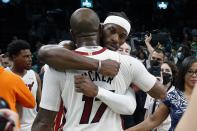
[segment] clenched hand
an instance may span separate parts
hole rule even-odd
[[[117,75],[118,72],[120,67],[120,63],[113,60],[107,59],[108,60],[103,60],[101,63],[101,69],[99,73],[100,73],[105,76],[109,76],[113,77]]]
[[[87,76],[77,75],[75,77],[75,91],[81,93],[82,93],[87,96],[89,97],[93,97],[97,96],[98,92],[98,88]]]

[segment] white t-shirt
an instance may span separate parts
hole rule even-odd
[[[48,110],[55,111],[59,111],[60,103],[62,98],[64,106],[67,110],[66,116],[66,123],[63,130],[70,131],[102,131],[106,130],[119,131],[123,130],[122,128],[120,115],[114,112],[106,105],[96,98],[92,98],[86,97],[81,93],[75,92],[74,81],[74,76],[79,74],[86,75],[98,86],[114,92],[118,94],[125,94],[131,83],[135,84],[145,91],[149,91],[154,85],[156,81],[156,78],[148,72],[142,63],[136,59],[132,57],[124,55],[121,55],[117,53],[98,46],[96,47],[83,47],[76,50],[79,54],[87,55],[89,57],[102,60],[109,59],[115,60],[121,63],[119,73],[114,77],[104,76],[94,71],[79,71],[69,70],[65,72],[59,72],[51,68],[47,69],[44,76],[42,96],[40,107]]]
[[[153,111],[153,107],[155,100],[155,98],[153,98],[149,95],[147,93],[147,95],[144,107],[147,111],[148,118],[152,113]],[[168,131],[171,125],[171,118],[169,114],[165,121],[161,122],[163,123],[161,124],[156,128],[157,130],[158,131]],[[158,100],[156,100],[156,103],[154,111],[157,109],[160,103],[160,101]],[[175,89],[175,88],[173,85],[168,92],[168,93]]]
[[[36,111],[37,106],[37,104],[33,109],[25,108],[27,107],[22,107],[22,115],[21,115],[22,117],[20,121],[20,131],[31,131],[31,128],[35,118],[37,114],[37,109]],[[36,101],[37,96],[38,84],[35,73],[33,70],[27,70],[26,74],[24,75],[22,79],[33,95]],[[8,67],[7,66],[6,70],[10,71],[12,70]]]
[[[20,126],[20,131],[31,131],[31,128],[34,120],[37,114],[36,107],[38,106],[36,106],[32,109],[31,109],[23,107],[22,110],[22,117],[20,121],[21,127]],[[29,88],[29,89],[33,95],[36,101],[37,89],[38,91],[38,85],[35,73],[33,70],[28,70],[26,74],[22,77],[24,78],[22,78],[25,83]]]

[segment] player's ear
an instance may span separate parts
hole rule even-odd
[[[12,57],[11,55],[9,59],[11,60],[15,60],[17,57],[17,55],[12,55]]]
[[[99,34],[101,34],[102,36],[102,32],[104,27],[103,23],[100,23],[99,28]]]
[[[70,35],[74,43],[76,43],[75,35],[73,31],[72,30],[71,28],[70,30]]]

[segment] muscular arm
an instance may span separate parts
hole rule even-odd
[[[21,105],[17,103],[16,102],[16,107],[18,115],[19,115],[19,119],[21,119],[23,116],[23,112],[22,114],[23,110],[23,109]]]
[[[166,119],[169,114],[169,110],[167,106],[165,104],[161,103],[156,111],[146,119],[142,122],[137,125],[126,130],[124,131],[148,131],[158,126]]]
[[[38,58],[39,58],[41,62],[45,63],[59,71],[64,71],[67,69],[87,70],[92,70],[97,71],[99,61],[98,60],[82,56],[75,53],[74,52],[64,48],[57,45],[48,45],[41,47],[41,48],[38,53]],[[110,60],[103,60],[101,64],[101,68],[100,73],[104,75],[111,76],[115,76],[118,72],[120,63]]]
[[[41,108],[40,109],[36,117],[32,126],[32,131],[53,131],[53,123],[56,116],[57,112],[51,111]]]
[[[150,32],[150,36],[145,36],[145,43],[147,47],[148,51],[150,54],[151,55],[153,53],[154,49],[150,43],[152,38],[152,34]]]
[[[93,70],[97,70],[98,62],[97,60],[81,56],[75,53],[74,52],[56,45],[48,45],[41,47],[41,48],[38,53],[38,57],[42,62],[46,63],[50,66],[55,68],[56,69],[61,70],[70,69]]]
[[[164,99],[166,95],[166,90],[164,86],[165,85],[163,85],[157,80],[155,84],[147,93],[152,97],[158,99]]]
[[[136,63],[134,64],[133,65],[134,70],[133,68],[134,71],[130,72],[130,75],[133,76],[134,76],[134,80],[133,83],[145,92],[146,92],[152,97],[157,99],[161,99],[165,98],[166,92],[164,85],[161,84],[156,78],[156,77],[149,73],[142,63],[137,60],[133,60],[133,64],[134,62]]]
[[[38,105],[39,106],[41,98],[41,86],[42,86],[40,78],[38,74],[36,73],[35,72],[37,82],[38,84],[37,92],[36,97],[36,101]]]

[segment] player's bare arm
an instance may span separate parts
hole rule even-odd
[[[138,124],[135,126],[131,127],[124,131],[148,131],[154,128],[155,127],[159,126],[168,116],[169,114],[169,110],[167,106],[165,104],[161,103],[158,108],[154,113],[155,114],[152,114],[146,119],[142,122]]]
[[[97,71],[99,66],[99,61],[94,59],[85,57],[77,54],[67,49],[61,47],[57,45],[46,45],[42,47],[41,48],[38,53],[38,58],[39,58],[41,62],[45,63],[54,68],[60,71],[64,71],[67,69],[89,70],[92,70]],[[101,66],[100,73],[107,76],[114,76],[118,73],[119,69],[120,63],[117,62],[112,60],[103,60],[105,61],[101,61]]]
[[[35,72],[37,83],[38,83],[38,87],[36,97],[36,101],[38,105],[40,104],[41,96],[41,87],[42,85],[41,80],[38,74],[36,73]]]
[[[162,83],[157,80],[155,84],[147,93],[152,97],[156,99],[164,99],[166,95],[166,89],[163,84],[160,84]]]
[[[41,108],[40,109],[36,117],[32,126],[32,131],[53,131],[53,123],[56,116],[57,112],[51,111]]]

